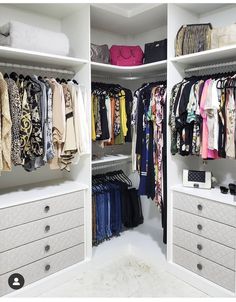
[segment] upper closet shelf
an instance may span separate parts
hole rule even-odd
[[[165,61],[161,61],[137,66],[128,66],[130,67],[123,66],[119,66],[113,65],[94,62],[91,62],[92,74],[105,74],[106,76],[121,77],[143,76],[144,77],[150,75],[156,75],[164,73],[166,73],[167,63],[166,59]]]
[[[171,61],[175,63],[181,64],[186,68],[195,67],[200,66],[204,64],[205,65],[208,63],[212,64],[226,62],[231,60],[235,60],[236,46],[236,45],[230,45],[232,46],[228,46],[209,50],[191,54],[181,56],[172,58]]]
[[[0,60],[6,62],[22,64],[22,63],[27,64],[31,64],[49,67],[59,67],[65,69],[63,68],[70,70],[76,70],[88,62],[87,60],[76,58],[56,55],[38,52],[25,50],[21,49],[0,46]]]

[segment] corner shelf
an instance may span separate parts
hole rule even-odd
[[[135,66],[119,66],[108,64],[99,63],[95,62],[91,62],[91,66],[92,72],[96,71],[94,72],[106,73],[106,75],[122,77],[133,76],[139,76],[140,74],[143,76],[148,76],[148,75],[156,73],[158,76],[158,73],[166,73],[167,65],[167,60],[164,60],[162,61],[146,64]]]
[[[200,66],[203,64],[223,63],[231,60],[235,60],[236,56],[236,45],[232,45],[230,46],[222,47],[191,54],[179,56],[180,57],[175,57],[170,59],[171,62],[179,64],[183,64],[186,67],[195,67]]]
[[[40,64],[45,66],[45,64],[49,67],[57,67],[66,68],[72,70],[76,67],[77,67],[81,66],[89,62],[87,60],[71,57],[56,55],[45,53],[38,52],[15,48],[0,46],[0,60],[6,62],[17,63],[19,62],[25,64]]]
[[[114,162],[122,161],[131,159],[131,156],[129,155],[125,155],[120,154],[116,155],[108,155],[101,158],[102,159],[94,160],[92,162],[92,166],[94,166],[100,164],[104,164]]]

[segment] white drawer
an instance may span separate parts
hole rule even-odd
[[[4,274],[8,272],[39,260],[41,259],[57,253],[61,251],[69,248],[84,242],[84,228],[85,227],[81,226],[40,240],[39,240],[5,252],[0,253],[0,275]]]
[[[32,221],[41,219],[72,210],[84,207],[84,191],[79,191],[75,192],[57,196],[52,198],[44,199],[11,207],[0,209],[0,230],[23,224]]]
[[[186,194],[178,192],[173,192],[173,207],[197,215],[214,220],[220,222],[236,227],[236,207],[206,199],[201,198],[196,196]]]
[[[24,278],[25,282],[24,286],[46,277],[56,272],[81,261],[84,259],[84,244],[79,245],[63,251],[57,254],[50,256],[39,261],[33,263],[11,272],[0,276],[0,296],[4,295],[13,291],[8,284],[8,279],[13,273],[17,273],[21,274]],[[47,267],[48,270],[46,270],[46,265]]]
[[[223,224],[214,221],[198,216],[181,211],[177,209],[174,209],[173,218],[173,222],[174,226],[175,226],[188,231],[199,235],[209,239],[225,245],[229,247],[236,248],[236,228]]]
[[[0,231],[0,252],[1,252],[23,245],[46,237],[68,230],[79,226],[84,224],[84,208],[76,210],[39,220],[18,226],[8,229]]]
[[[215,242],[194,234],[183,230],[176,227],[174,227],[173,232],[173,243],[178,246],[182,247],[187,250],[206,258],[210,260],[226,267],[232,270],[235,270],[235,250]]]
[[[231,291],[235,291],[235,272],[222,266],[215,263],[195,254],[173,245],[173,260],[176,264],[180,265],[193,272],[219,285]]]

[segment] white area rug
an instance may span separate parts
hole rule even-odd
[[[91,262],[86,264],[86,270],[78,274],[77,278],[66,283],[59,287],[45,293],[40,296],[49,297],[205,297],[206,295],[193,287],[178,279],[163,269],[159,269],[150,265],[149,263],[135,256],[129,255],[123,255],[108,263],[97,263]]]

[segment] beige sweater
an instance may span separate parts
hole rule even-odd
[[[10,171],[11,169],[11,130],[12,124],[11,120],[9,103],[8,90],[7,84],[1,72],[0,75],[0,111],[1,115],[0,124],[0,171]]]

